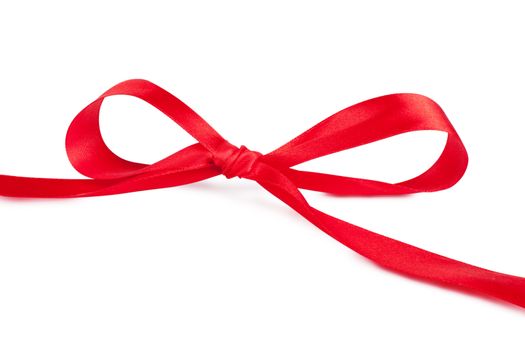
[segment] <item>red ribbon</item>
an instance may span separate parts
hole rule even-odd
[[[228,178],[237,177],[253,180],[292,208],[316,226],[343,244],[380,265],[399,273],[448,287],[499,298],[525,308],[525,279],[484,269],[429,252],[356,226],[326,214],[310,206],[298,188],[341,195],[395,195],[443,190],[454,185],[464,174],[468,161],[467,153],[458,135],[440,107],[430,99],[417,94],[393,94],[369,100],[347,108],[331,116],[273,152],[263,155],[243,147],[237,148],[225,140],[203,119],[181,101],[163,89],[146,80],[129,80],[114,86],[80,112],[69,127],[66,139],[67,154],[75,170],[92,179],[48,179],[0,175],[0,195],[18,197],[78,197],[106,195],[188,184],[223,174]],[[429,170],[410,180],[393,184],[377,181],[296,170],[291,167],[313,159],[396,135],[417,130],[436,130],[448,133],[447,143],[440,157]],[[199,141],[152,165],[130,162],[115,155],[104,143],[99,126],[99,111],[104,99],[113,95],[128,95],[138,97],[159,109]]]

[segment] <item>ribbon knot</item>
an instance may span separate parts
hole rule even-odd
[[[220,152],[213,155],[214,163],[220,168],[223,175],[229,179],[234,177],[245,178],[249,178],[253,171],[256,163],[262,154],[258,152],[249,150],[246,146],[242,146],[239,148],[233,146],[229,147],[226,147],[226,151]]]
[[[180,100],[165,90],[145,80],[129,80],[116,85],[82,110],[71,123],[66,136],[66,150],[70,161],[74,168],[91,179],[49,179],[0,175],[0,195],[18,197],[79,197],[107,195],[182,185],[205,180],[223,173],[228,179],[236,176],[253,180],[309,221],[338,241],[381,266],[402,274],[453,288],[489,295],[525,307],[525,278],[503,274],[474,266],[433,253],[367,230],[329,215],[311,206],[299,189],[349,196],[389,196],[442,190],[453,186],[463,175],[468,163],[467,153],[457,133],[441,108],[429,98],[414,94],[392,94],[365,101],[337,112],[272,152],[262,155],[243,146],[238,148],[230,144],[201,117]],[[403,182],[391,183],[293,169],[296,165],[318,158],[404,133],[419,130],[434,130],[446,132],[448,136],[443,152],[433,166],[421,174]],[[128,95],[142,99],[160,110],[195,138],[197,142],[153,164],[142,164],[125,160],[114,154],[104,142],[99,127],[99,112],[104,98],[114,95]]]

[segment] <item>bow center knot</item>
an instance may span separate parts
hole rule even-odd
[[[262,154],[258,152],[249,150],[246,146],[242,146],[239,148],[231,145],[226,151],[214,156],[214,162],[221,170],[223,175],[229,179],[234,177],[245,178],[249,176],[254,168],[254,166]]]

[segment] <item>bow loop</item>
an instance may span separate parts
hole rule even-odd
[[[301,188],[343,195],[392,195],[443,190],[452,186],[461,179],[467,167],[468,159],[465,148],[449,120],[438,104],[429,98],[418,94],[402,93],[378,97],[353,105],[332,115],[276,150],[266,155],[265,160],[280,167]],[[441,155],[432,167],[423,173],[409,180],[394,184],[378,181],[302,171],[288,168],[311,160],[401,134],[420,130],[433,130],[448,133],[447,143]]]

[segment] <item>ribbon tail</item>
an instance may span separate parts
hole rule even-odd
[[[361,255],[388,269],[404,275],[434,283],[443,286],[483,295],[491,296],[525,308],[525,278],[501,273],[482,268],[430,252],[403,242],[381,235],[333,217],[314,208],[310,207],[311,214],[303,215],[323,231]]]
[[[130,177],[121,179],[63,179],[43,178],[21,177],[16,176],[0,175],[0,196],[26,198],[71,198],[86,197],[110,195],[154,189],[179,186],[204,180],[218,175],[218,171],[212,167],[206,166],[203,166],[190,169],[159,172],[145,173]]]
[[[373,232],[328,215],[310,206],[293,182],[279,171],[265,164],[261,164],[257,182],[271,193],[284,202],[313,224],[332,237],[361,255],[384,267],[397,273],[450,288],[497,298],[525,308],[525,278],[501,273],[481,268],[439,255]]]
[[[82,196],[82,194],[95,193],[113,185],[117,181],[113,180],[74,179],[62,179],[40,178],[0,175],[0,196],[26,198],[69,198]]]
[[[220,174],[216,167],[211,164],[209,152],[199,144],[193,144],[151,165],[141,164],[140,168],[133,171],[114,173],[113,177],[101,178],[95,177],[91,179],[63,179],[41,178],[0,175],[0,196],[34,198],[71,198],[109,195],[153,189],[178,186],[200,181],[216,176]],[[103,175],[108,176],[107,172]]]

